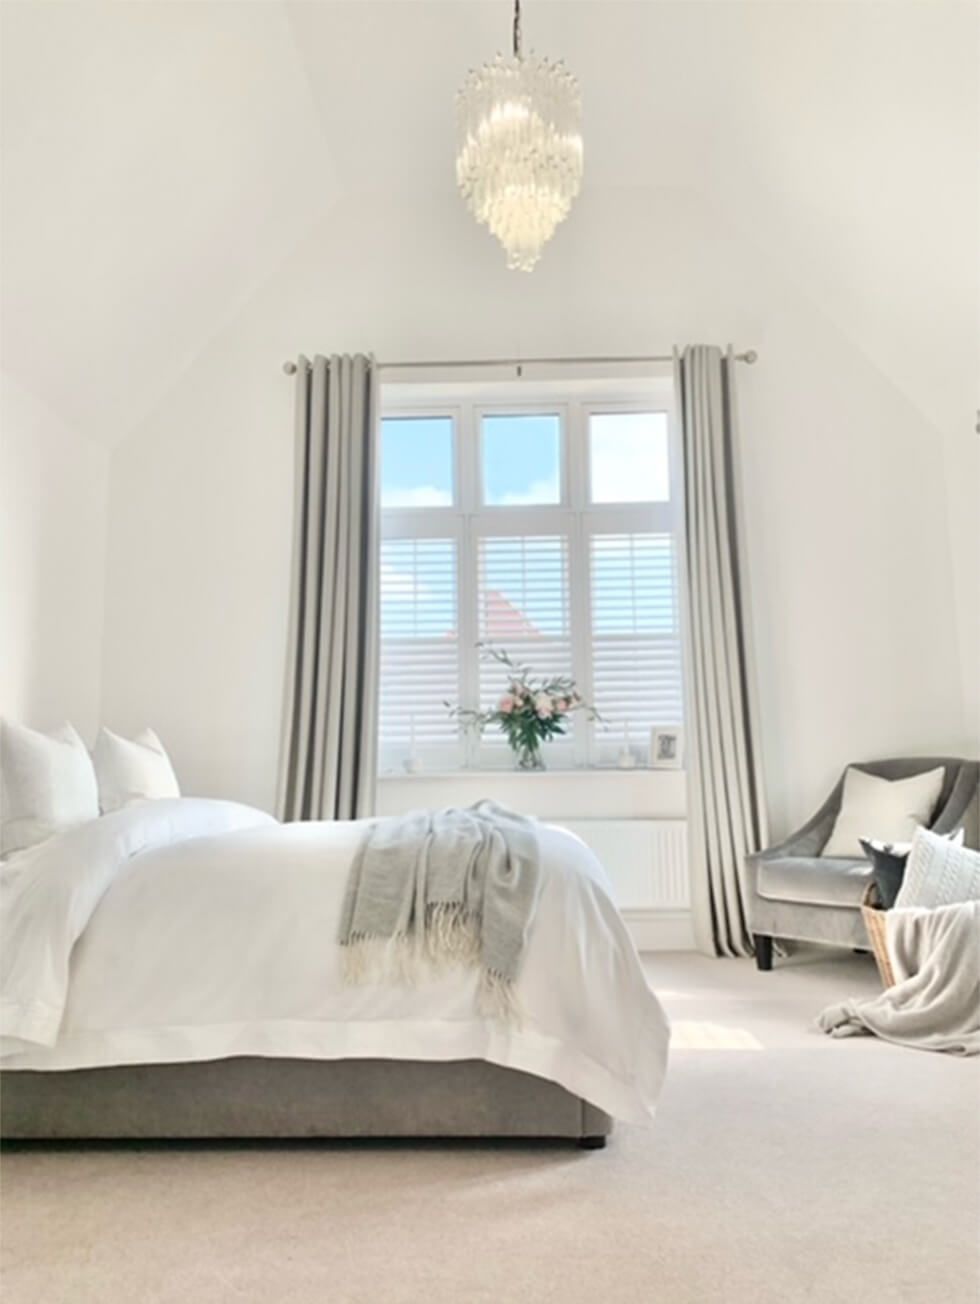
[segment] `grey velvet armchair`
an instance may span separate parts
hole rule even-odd
[[[871,878],[871,864],[864,858],[821,857],[841,807],[844,774],[816,815],[781,844],[746,857],[744,883],[750,928],[755,940],[757,968],[771,970],[773,939],[791,939],[818,942],[852,948],[866,948],[868,943],[860,911],[861,902]],[[930,828],[937,832],[950,833],[963,828],[966,844],[977,846],[977,800],[980,766],[977,762],[947,757],[924,757],[855,763],[855,768],[893,781],[944,766],[944,782]]]

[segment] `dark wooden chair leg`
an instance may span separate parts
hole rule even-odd
[[[580,1148],[588,1150],[596,1150],[605,1148],[607,1139],[604,1135],[591,1135],[580,1137],[578,1143]]]
[[[773,940],[771,936],[754,935],[754,939],[757,968],[761,971],[768,971],[772,970],[773,950]]]

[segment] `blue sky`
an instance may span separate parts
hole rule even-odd
[[[486,416],[483,421],[483,465],[485,500],[492,505],[519,505],[523,503],[555,504],[561,501],[560,478],[560,419],[553,415],[525,415],[518,416]]]
[[[491,505],[553,504],[560,502],[561,454],[560,421],[556,414],[489,415],[483,418],[482,439],[485,502]],[[592,498],[594,502],[665,501],[669,498],[668,436],[663,413],[620,413],[594,413],[590,420],[590,467]],[[391,508],[451,506],[453,499],[453,424],[451,416],[384,419],[382,439],[382,506]]]
[[[558,416],[546,415],[488,416],[483,421],[484,465],[486,500],[491,505],[518,505],[522,503],[556,503],[560,501],[560,424]],[[450,417],[390,418],[383,421],[382,504],[386,507],[449,506],[452,502],[452,421]]]
[[[382,424],[382,506],[387,507],[447,506],[452,504],[453,479],[452,419],[448,417],[423,417],[408,419],[385,419]]]

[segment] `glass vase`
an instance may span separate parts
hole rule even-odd
[[[522,744],[515,748],[515,763],[518,771],[538,771],[546,769],[540,746],[538,742]]]

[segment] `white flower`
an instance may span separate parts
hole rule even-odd
[[[542,719],[547,719],[553,714],[553,703],[551,698],[547,693],[541,692],[535,697],[534,704],[537,715]]]

